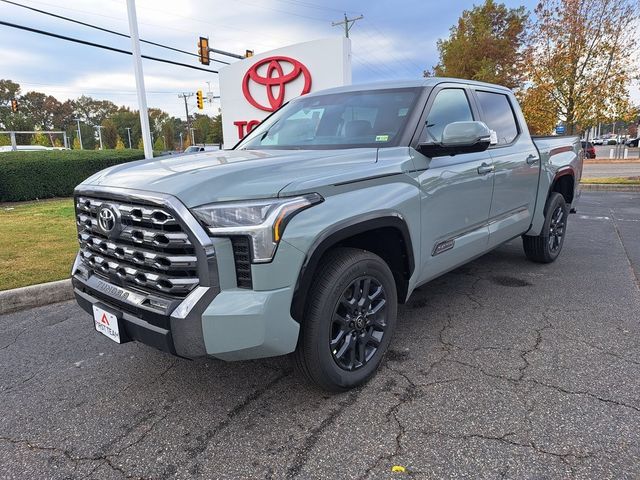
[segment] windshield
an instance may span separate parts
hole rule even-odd
[[[402,88],[400,89],[358,91],[299,98],[289,103],[263,122],[238,144],[237,149],[317,149],[340,148],[380,147],[397,145],[419,94],[419,88]]]

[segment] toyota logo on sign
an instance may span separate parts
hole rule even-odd
[[[306,66],[297,60],[284,56],[272,56],[261,60],[255,63],[246,73],[242,82],[242,91],[247,101],[254,107],[267,112],[272,112],[281,107],[284,103],[287,85],[302,76],[304,82],[301,92],[294,92],[294,96],[303,95],[309,92],[311,88],[311,76]],[[268,105],[264,105],[260,103],[252,96],[251,89],[253,84],[258,85],[266,90]],[[266,69],[263,69],[264,75],[262,75],[257,71],[266,64]]]

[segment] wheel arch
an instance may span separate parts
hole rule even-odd
[[[574,169],[570,166],[566,166],[561,168],[556,172],[547,195],[547,200],[551,193],[560,193],[564,198],[567,205],[571,205],[574,199],[575,193],[575,179],[576,177]]]
[[[415,270],[415,261],[413,247],[409,229],[403,216],[396,212],[388,212],[381,216],[376,214],[364,215],[342,221],[321,232],[310,247],[298,276],[291,306],[291,317],[301,324],[308,293],[322,257],[331,249],[339,246],[362,248],[378,255],[385,260],[391,269],[397,286],[399,303],[404,303],[408,293],[409,279]],[[381,249],[384,240],[399,240],[399,242],[390,244]]]

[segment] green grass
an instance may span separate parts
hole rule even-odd
[[[39,283],[64,279],[69,277],[72,263],[78,248],[73,202],[71,198],[35,202],[6,204],[0,204],[0,291]]]
[[[586,184],[603,184],[614,185],[612,184],[621,185],[640,185],[640,177],[613,177],[591,178],[583,178],[581,179],[581,183]]]

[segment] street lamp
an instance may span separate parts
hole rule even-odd
[[[131,136],[131,129],[130,127],[126,127],[127,132],[128,136],[129,145],[129,149],[132,149]]]
[[[99,126],[95,126],[95,127],[98,131],[99,138],[100,150],[103,150],[103,146],[101,130],[102,126],[98,125]]]
[[[80,145],[80,149],[83,150],[82,138],[81,136],[80,123],[80,119],[78,118],[73,119],[77,122],[77,131]]]

